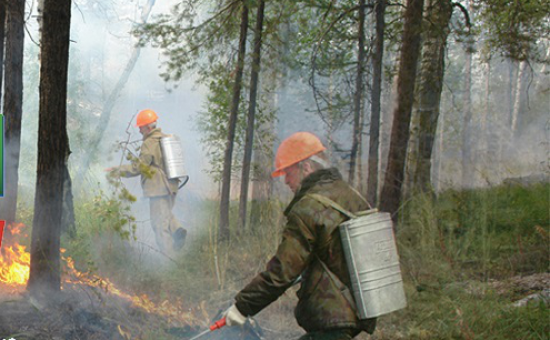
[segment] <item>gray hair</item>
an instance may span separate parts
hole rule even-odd
[[[316,154],[303,161],[303,162],[307,162],[306,161],[310,163],[314,171],[315,171],[328,168],[331,166],[330,163],[327,158],[326,154],[324,152],[320,152]]]

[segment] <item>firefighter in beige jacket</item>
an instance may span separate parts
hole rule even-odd
[[[140,112],[137,117],[137,124],[143,137],[139,158],[134,159],[131,164],[105,169],[116,175],[123,177],[130,177],[141,176],[141,184],[144,196],[149,198],[150,204],[150,217],[151,223],[159,249],[169,255],[182,248],[186,235],[186,231],[175,217],[172,212],[178,190],[179,179],[167,179],[160,143],[164,135],[156,125],[158,117],[154,111],[148,109]]]

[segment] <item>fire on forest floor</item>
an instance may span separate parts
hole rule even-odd
[[[140,339],[143,334],[156,327],[176,328],[184,332],[193,332],[207,325],[210,319],[202,305],[192,309],[186,308],[180,299],[171,299],[156,303],[145,294],[132,294],[125,292],[109,280],[94,274],[81,272],[76,269],[71,258],[62,256],[62,266],[63,270],[61,291],[51,306],[43,306],[26,292],[25,288],[29,276],[30,256],[25,247],[15,241],[23,228],[22,223],[8,228],[8,240],[1,249],[0,258],[0,338],[10,337],[20,339]]]

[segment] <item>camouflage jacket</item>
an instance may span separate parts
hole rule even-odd
[[[177,193],[179,181],[178,179],[167,179],[162,152],[161,153],[160,139],[166,135],[162,133],[160,128],[154,128],[148,135],[144,136],[140,151],[139,159],[133,160],[131,164],[119,166],[118,170],[121,177],[133,177],[141,175],[141,184],[143,191],[145,197],[154,197]]]
[[[340,224],[348,218],[332,208],[328,208],[307,194],[315,193],[326,196],[348,210],[354,212],[368,209],[367,202],[344,182],[337,169],[327,169],[314,172],[304,179],[300,189],[284,212],[287,217],[287,224],[283,232],[283,238],[274,257],[268,262],[266,270],[255,277],[236,297],[236,306],[242,314],[248,316],[256,314],[280,296],[302,275],[301,287],[297,293],[299,300],[295,313],[298,324],[308,332],[340,328],[356,328],[373,332],[375,320],[359,321],[356,314],[356,307],[350,289],[350,279],[342,248],[339,232],[334,232]],[[321,260],[333,274],[332,278],[320,262]]]

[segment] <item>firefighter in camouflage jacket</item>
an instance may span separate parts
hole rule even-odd
[[[276,154],[276,170],[271,176],[285,176],[285,182],[295,194],[285,213],[287,221],[281,242],[274,257],[268,262],[266,270],[257,275],[235,298],[235,303],[226,313],[227,325],[242,325],[248,316],[253,316],[274,301],[296,282],[301,281],[301,287],[297,293],[299,301],[295,311],[297,323],[308,333],[299,339],[331,340],[351,339],[364,330],[370,333],[374,331],[376,319],[358,320],[355,303],[352,296],[349,274],[343,252],[339,232],[334,232],[346,217],[332,208],[325,206],[308,194],[316,194],[324,196],[334,201],[349,211],[355,212],[369,209],[366,200],[345,182],[336,168],[327,168],[326,158],[323,152],[325,148],[317,137],[308,132],[299,132],[292,135],[282,142]]]

